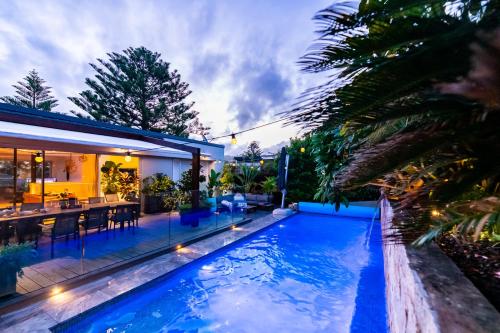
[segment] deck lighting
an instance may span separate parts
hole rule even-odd
[[[126,155],[124,159],[125,159],[125,162],[130,162],[132,159],[130,151],[127,151]]]
[[[237,228],[236,225],[232,225],[231,228],[231,229],[235,230]]]
[[[43,157],[41,152],[37,152],[35,156],[35,162],[40,163],[44,162],[43,161]]]
[[[305,153],[305,147],[301,147],[300,150],[301,153]]]
[[[234,133],[232,134],[231,135],[231,143],[232,145],[236,145],[237,143],[236,135]]]
[[[183,247],[181,246],[183,245],[179,244],[177,245],[176,246],[176,250],[179,250]]]

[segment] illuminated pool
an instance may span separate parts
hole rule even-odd
[[[348,218],[300,213],[185,266],[116,302],[108,303],[64,327],[64,332],[309,332],[386,332],[385,291],[383,260],[381,245],[380,224],[377,220],[371,229],[370,219]]]

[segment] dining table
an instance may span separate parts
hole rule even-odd
[[[113,209],[120,206],[139,205],[138,202],[110,202],[106,203],[84,204],[80,207],[74,208],[68,208],[64,209],[57,207],[51,207],[45,208],[39,211],[33,211],[33,213],[22,212],[16,211],[16,215],[12,215],[5,217],[0,217],[0,223],[5,222],[14,222],[24,219],[28,219],[37,218],[41,220],[53,219],[62,214],[79,213],[84,214],[88,212],[91,208],[109,207]]]

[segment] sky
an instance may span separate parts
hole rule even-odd
[[[177,69],[192,91],[189,100],[194,101],[202,123],[211,127],[212,138],[279,119],[279,112],[289,109],[301,92],[324,81],[324,76],[300,72],[297,62],[317,36],[312,18],[316,12],[330,5],[332,1],[278,0],[155,1],[141,0],[117,1],[2,1],[0,8],[0,96],[11,95],[15,92],[11,86],[35,68],[51,88],[60,105],[54,110],[62,113],[79,109],[66,98],[87,89],[84,82],[86,77],[93,77],[95,73],[89,65],[110,52],[119,52],[131,46],[143,46],[162,54],[162,59],[170,63],[172,68]],[[226,145],[226,155],[233,155],[243,151],[250,141],[256,140],[265,151],[274,151],[300,132],[296,127],[284,127],[279,123],[239,135],[237,145],[229,145],[229,138],[213,141]]]

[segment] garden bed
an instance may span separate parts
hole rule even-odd
[[[460,269],[495,307],[500,311],[500,246],[495,246],[491,243],[486,241],[475,243],[462,243],[454,237],[449,236],[440,238],[438,243],[439,247],[451,258]]]

